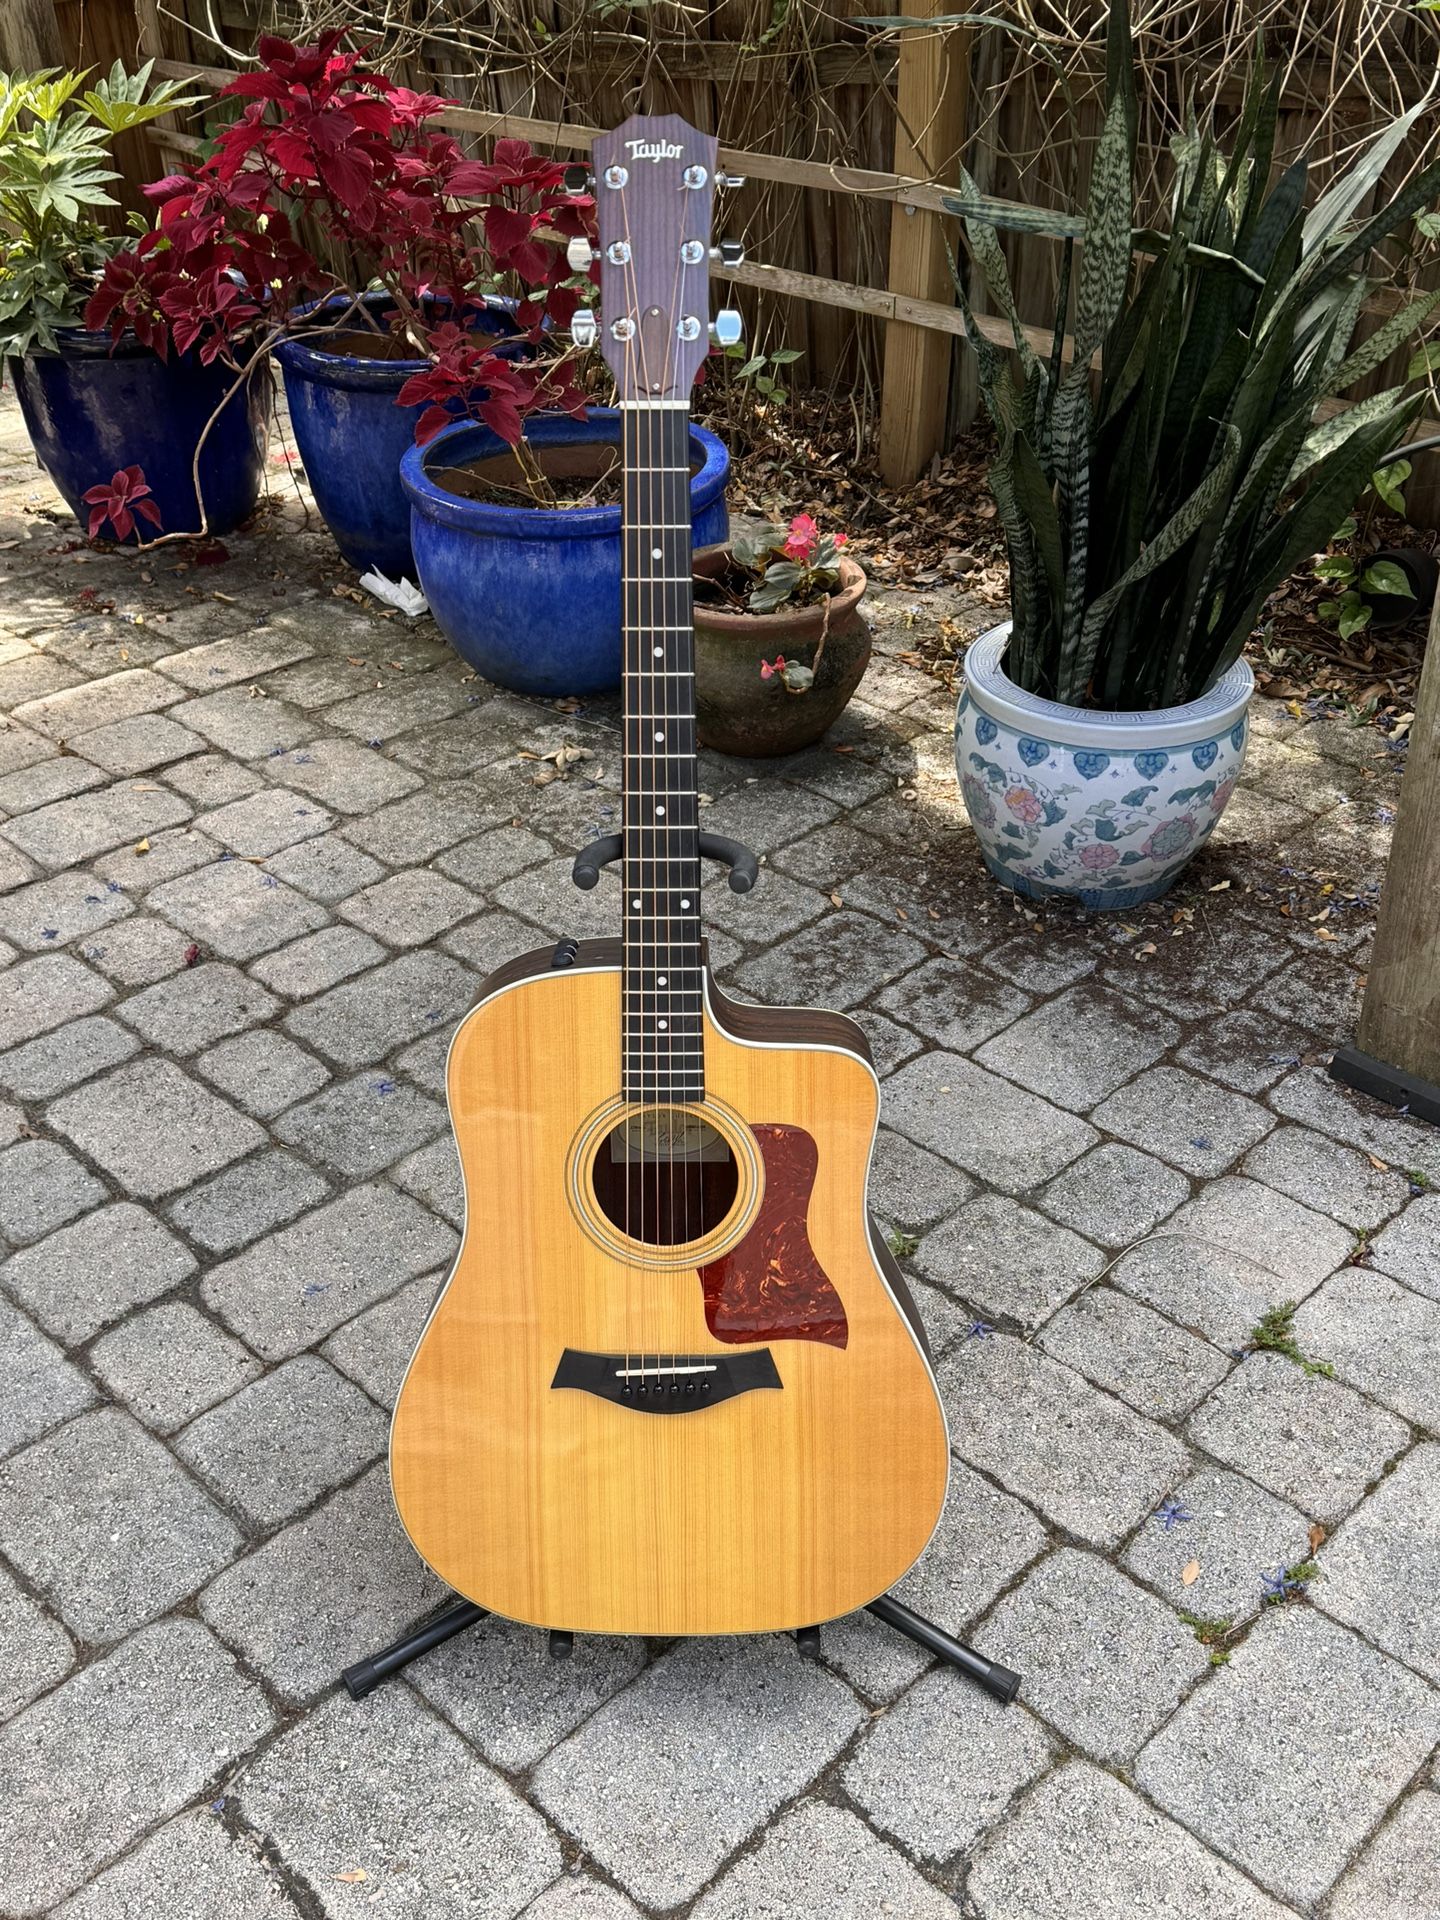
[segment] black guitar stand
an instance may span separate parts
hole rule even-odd
[[[887,1593],[868,1604],[866,1610],[960,1672],[1002,1704],[1012,1703],[1021,1685],[1021,1675],[985,1657]],[[384,1650],[343,1670],[342,1679],[351,1698],[357,1701],[416,1658],[441,1645],[484,1618],[488,1610],[470,1601],[457,1601],[415,1631],[398,1639]],[[730,889],[741,894],[751,891],[758,876],[758,864],[751,850],[724,836],[700,832],[699,854],[728,866]],[[597,839],[577,856],[571,871],[575,884],[586,891],[596,886],[601,870],[622,857],[622,837],[617,834]],[[551,1629],[547,1646],[551,1659],[566,1659],[573,1653],[574,1633]],[[812,1658],[819,1656],[821,1627],[814,1625],[796,1630],[795,1637],[800,1653]],[[574,963],[576,952],[573,940],[558,942],[552,964],[560,968]]]

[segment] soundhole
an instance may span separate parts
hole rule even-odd
[[[596,1200],[607,1219],[625,1236],[649,1246],[677,1246],[700,1240],[722,1224],[735,1202],[740,1172],[729,1144],[716,1128],[692,1110],[659,1106],[633,1110],[604,1136],[593,1164],[592,1179]]]

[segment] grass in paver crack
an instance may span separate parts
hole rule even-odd
[[[1226,1616],[1206,1617],[1181,1610],[1178,1616],[1183,1623],[1191,1628],[1197,1641],[1208,1650],[1210,1664],[1215,1667],[1227,1664],[1230,1658],[1229,1642],[1239,1631],[1233,1618]]]
[[[1310,1582],[1323,1576],[1323,1572],[1316,1560],[1308,1559],[1290,1567],[1278,1566],[1273,1571],[1262,1575],[1263,1605],[1278,1606],[1303,1596]]]
[[[908,1257],[915,1253],[920,1243],[920,1236],[891,1229],[886,1237],[889,1250],[898,1258]]]
[[[1309,1358],[1301,1352],[1294,1333],[1293,1319],[1298,1303],[1287,1301],[1269,1309],[1251,1331],[1248,1344],[1248,1351],[1272,1351],[1282,1354],[1307,1373],[1334,1378],[1334,1365],[1328,1361]]]

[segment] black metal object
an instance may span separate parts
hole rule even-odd
[[[754,1390],[781,1389],[782,1383],[768,1348],[728,1354],[604,1354],[566,1348],[562,1354],[551,1389],[569,1388],[585,1392],[632,1411],[654,1414],[686,1414]]]
[[[980,1655],[938,1626],[887,1594],[868,1604],[867,1611],[913,1640],[964,1674],[1004,1705],[1014,1700],[1021,1684],[1021,1675]]]
[[[461,1601],[447,1609],[418,1630],[397,1640],[381,1652],[344,1669],[342,1679],[351,1698],[358,1701],[367,1695],[384,1680],[421,1655],[444,1643],[485,1616],[487,1610],[471,1602]]]
[[[729,884],[732,891],[741,894],[751,891],[758,877],[758,863],[755,855],[741,843],[722,835],[702,832],[697,837],[701,857],[725,864],[729,869]],[[595,839],[577,855],[572,868],[572,880],[583,890],[590,890],[597,884],[601,870],[622,857],[622,837],[618,833]]]
[[[1440,1125],[1440,1086],[1349,1046],[1336,1051],[1329,1068],[1330,1077],[1393,1106],[1404,1109],[1410,1116]]]

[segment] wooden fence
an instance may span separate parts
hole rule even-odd
[[[789,17],[784,5],[723,0],[704,19],[705,37],[607,30],[611,14],[587,7],[579,34],[576,0],[535,0],[536,48],[527,54],[511,28],[485,30],[503,42],[468,65],[453,39],[410,38],[399,55],[404,77],[467,101],[444,118],[472,137],[508,131],[557,153],[583,153],[597,129],[635,110],[676,110],[731,137],[723,163],[750,180],[734,211],[750,259],[728,272],[745,289],[755,341],[803,346],[806,377],[816,385],[851,386],[878,415],[880,461],[887,480],[900,485],[923,472],[974,402],[949,269],[955,229],[941,202],[961,152],[986,193],[1036,204],[1075,204],[1074,160],[1097,125],[1098,53],[1084,44],[1069,64],[1068,86],[1081,138],[1077,149],[1047,139],[1043,90],[1017,90],[1008,41],[1000,35],[916,30],[868,39],[852,25],[852,16],[893,10],[895,0],[826,0],[809,11],[803,62],[784,38],[769,43],[754,21]],[[218,87],[234,72],[216,38],[243,58],[260,28],[287,25],[287,0],[2,0],[0,64],[24,64],[12,49],[26,39],[68,61],[158,56],[161,70]],[[1284,91],[1280,146],[1286,152],[1360,137],[1376,111],[1354,72],[1340,77],[1320,57],[1291,66]],[[1012,234],[1005,239],[1021,309],[1048,347],[1056,252],[1050,242]],[[1433,69],[1434,18],[1398,29],[1388,110],[1424,90],[1427,56]],[[1164,186],[1163,126],[1176,115],[1179,81],[1167,61],[1150,59],[1146,76],[1155,124],[1146,129],[1155,194]],[[182,134],[158,129],[129,137],[121,157],[130,187],[155,173],[162,148],[191,145]],[[1410,491],[1414,515],[1440,526],[1440,458],[1421,455]],[[1224,109],[1239,86],[1230,68],[1198,73]],[[907,19],[961,9],[957,0],[900,0]],[[571,36],[564,67],[545,55],[545,37]],[[1403,352],[1361,390],[1374,390],[1404,373]],[[981,315],[983,331],[1008,345],[1008,326]],[[1050,102],[1052,120],[1069,114],[1063,102]]]

